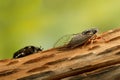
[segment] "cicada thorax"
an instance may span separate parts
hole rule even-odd
[[[91,35],[84,36],[82,35],[76,35],[75,37],[71,39],[71,40],[67,45],[68,48],[72,49],[77,47],[80,46],[84,45],[84,43],[86,43],[91,37]]]

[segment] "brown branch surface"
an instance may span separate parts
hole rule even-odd
[[[106,32],[99,35],[98,36],[102,37],[102,38],[95,40],[94,43],[81,47],[81,46],[77,48],[70,50],[66,50],[60,51],[56,48],[44,51],[25,57],[17,59],[12,59],[0,60],[0,80],[60,80],[58,79],[67,80],[120,80],[120,29],[116,29],[114,30],[110,30]]]

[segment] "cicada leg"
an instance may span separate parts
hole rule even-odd
[[[101,36],[97,36],[95,40],[97,41],[97,40],[101,39],[105,42],[109,42],[109,40],[107,40],[103,37]]]
[[[89,38],[90,45],[89,49],[91,49],[95,46],[92,46],[92,44],[100,39],[101,39],[105,42],[109,42],[109,40],[106,40],[104,37],[95,35],[90,39]]]
[[[89,43],[91,44],[89,45],[93,44],[97,36],[98,35],[95,35],[92,37],[85,43],[84,44],[82,47],[83,48]],[[91,46],[91,47],[92,47],[93,46]]]
[[[97,37],[97,35],[94,35],[93,37],[89,39],[90,45],[89,49],[92,49],[93,48],[92,44],[96,41]]]

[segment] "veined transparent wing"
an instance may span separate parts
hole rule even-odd
[[[54,45],[53,47],[55,48],[56,47],[61,47],[67,45],[73,37],[74,34],[67,34],[69,35],[65,35],[58,40]]]

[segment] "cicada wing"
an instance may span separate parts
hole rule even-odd
[[[73,34],[68,34],[70,35],[65,35],[58,40],[54,45],[53,47],[55,48],[56,47],[61,47],[67,45],[72,38],[73,36]]]

